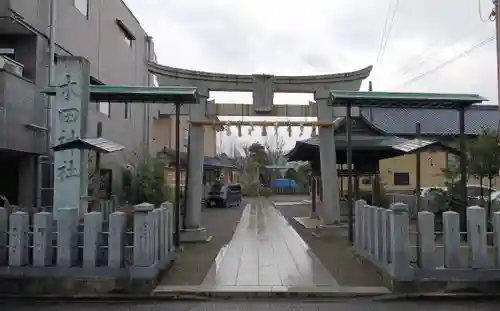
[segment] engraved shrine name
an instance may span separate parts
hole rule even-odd
[[[57,137],[58,143],[61,144],[80,138],[78,134],[80,125],[79,123],[80,113],[79,109],[72,107],[65,108],[57,109],[58,115],[59,129]],[[56,169],[57,179],[61,181],[74,177],[80,176],[79,167],[79,162],[77,158],[75,158],[75,150],[64,151],[64,159],[59,164]],[[64,90],[62,92],[65,102],[68,103],[72,97],[71,95],[78,95],[74,92],[73,87],[76,83],[71,81],[71,77],[67,74],[67,84],[59,86]]]

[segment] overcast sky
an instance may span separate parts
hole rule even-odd
[[[200,70],[233,73],[259,73],[297,75],[334,73],[358,70],[369,65],[376,66],[369,79],[373,81],[374,90],[436,92],[478,93],[490,99],[490,104],[496,104],[496,65],[494,40],[449,64],[444,64],[494,35],[494,23],[480,21],[487,18],[492,7],[491,0],[481,0],[481,14],[479,14],[478,0],[423,0],[413,1],[401,0],[391,23],[396,0],[230,0],[125,0],[146,30],[155,39],[155,47],[159,62],[166,65]],[[389,25],[391,29],[383,54],[379,54],[384,26],[390,3]],[[249,97],[217,94],[216,101],[247,101]],[[306,103],[308,98],[293,98],[299,103]],[[367,90],[366,80],[361,89]]]

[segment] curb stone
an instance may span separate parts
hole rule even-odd
[[[470,299],[479,300],[500,300],[500,294],[492,293],[410,293],[406,294],[391,294],[372,298],[376,301],[390,301],[411,300],[434,301],[464,300],[472,300]]]
[[[368,294],[356,293],[327,292],[322,293],[300,292],[276,292],[272,293],[266,292],[236,292],[228,291],[212,292],[207,291],[199,293],[172,293],[157,295],[141,295],[107,294],[101,295],[97,294],[77,295],[0,295],[0,301],[17,300],[71,302],[127,302],[142,301],[146,302],[169,301],[202,301],[219,300],[242,299],[290,299],[299,298],[337,300],[368,299],[375,302],[393,302],[413,300],[430,301],[462,301],[466,300],[483,301],[500,300],[500,294],[492,294],[462,293],[458,294],[436,293],[406,294],[380,294],[372,293]]]

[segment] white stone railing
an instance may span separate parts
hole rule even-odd
[[[391,203],[404,203],[408,205],[408,212],[411,219],[416,219],[418,215],[417,200],[420,200],[420,211],[436,212],[442,207],[439,199],[434,198],[431,196],[424,197],[407,194],[393,193],[386,194],[390,204]],[[468,206],[473,206],[477,205],[485,207],[488,204],[486,200],[474,199],[470,198],[468,201]],[[491,212],[493,213],[500,210],[500,202],[496,200],[491,202]]]
[[[31,215],[20,211],[8,214],[6,209],[0,207],[0,276],[52,277],[57,276],[78,277],[95,276],[122,277],[133,279],[146,279],[155,278],[173,259],[174,252],[173,239],[173,223],[174,215],[171,203],[165,202],[156,210],[152,204],[144,203],[135,206],[132,216],[119,211],[111,213],[107,219],[99,212],[91,212],[84,214],[83,218],[78,217],[78,208],[67,208],[60,211],[60,219],[54,222],[52,213],[42,212]]]
[[[355,202],[355,248],[356,252],[373,263],[390,276],[394,280],[403,282],[414,281],[475,282],[500,280],[500,212],[493,213],[491,218],[492,232],[488,232],[486,212],[484,208],[477,206],[468,207],[466,212],[467,222],[467,232],[460,232],[460,218],[458,213],[453,211],[447,211],[442,214],[442,232],[435,232],[435,214],[427,211],[419,212],[415,225],[410,222],[407,205],[403,203],[393,203],[390,209],[386,209],[367,205],[363,200]]]

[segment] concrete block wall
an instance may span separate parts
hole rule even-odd
[[[69,279],[102,277],[133,280],[154,280],[168,265],[172,261],[174,252],[173,241],[173,208],[171,203],[166,202],[156,209],[152,204],[144,203],[135,206],[133,215],[128,215],[123,212],[117,211],[111,213],[106,218],[99,212],[89,212],[79,217],[77,208],[62,209],[59,220],[55,221],[51,213],[42,212],[31,215],[21,211],[9,214],[6,209],[0,207],[0,278],[24,278],[51,279],[56,278]],[[133,222],[127,221],[127,217],[133,217]]]
[[[442,232],[435,231],[435,214],[428,211],[422,211],[418,213],[415,223],[411,223],[407,203],[393,203],[389,209],[368,205],[361,200],[356,202],[355,209],[355,242],[354,247],[357,253],[377,266],[383,272],[394,280],[400,282],[495,282],[500,281],[500,212],[495,212],[487,219],[485,208],[478,206],[471,206],[467,208],[467,232],[461,232],[459,214],[453,211],[445,211],[442,216]]]

